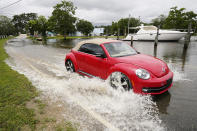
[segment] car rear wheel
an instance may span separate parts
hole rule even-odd
[[[71,60],[67,60],[65,64],[67,71],[72,72],[70,73],[75,72],[75,70],[73,62]]]
[[[124,74],[120,72],[115,72],[111,74],[110,79],[110,83],[112,87],[117,89],[118,88],[122,88],[127,91],[130,91],[128,90],[132,89],[132,85],[128,77]]]

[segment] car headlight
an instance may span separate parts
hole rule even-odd
[[[137,69],[136,72],[136,74],[139,78],[144,79],[146,80],[150,78],[150,73],[144,69]]]

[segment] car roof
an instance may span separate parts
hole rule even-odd
[[[78,51],[78,50],[81,46],[82,45],[86,43],[88,43],[100,45],[104,43],[113,42],[121,42],[119,40],[105,39],[101,38],[103,39],[99,38],[95,38],[97,39],[90,39],[79,42],[73,49],[73,50]]]

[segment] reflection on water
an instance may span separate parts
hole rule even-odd
[[[186,58],[188,47],[186,49],[184,45],[182,56],[182,71],[184,71],[185,64]]]
[[[157,46],[154,46],[154,57],[157,57]]]
[[[83,40],[86,40],[84,39],[72,39],[62,40],[52,39],[48,39],[47,42],[47,44],[57,47],[66,48],[70,49],[74,47],[77,43]]]
[[[57,39],[48,39],[47,42],[50,43],[56,43],[57,41]]]
[[[155,101],[158,107],[160,113],[164,114],[168,114],[167,109],[169,105],[171,97],[171,95],[168,91],[164,93],[163,94],[154,96],[152,97],[153,99],[153,101]]]
[[[58,48],[65,48],[70,49],[74,47],[77,43],[83,40],[87,40],[85,39],[69,39],[65,40],[61,39],[63,40],[59,39],[47,39],[47,41],[39,41],[35,40],[34,39],[33,44],[40,44],[48,46],[52,46]]]

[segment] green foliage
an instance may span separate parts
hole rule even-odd
[[[134,18],[130,18],[130,21],[129,18],[123,18],[118,21],[118,26],[120,29],[120,35],[123,35],[127,32],[124,32],[128,30],[128,21],[129,23],[129,27],[135,27],[140,25],[140,23],[139,19]]]
[[[116,22],[112,22],[111,29],[111,33],[113,34],[117,34],[118,28],[118,23]],[[110,27],[108,27],[109,29],[110,32]]]
[[[48,28],[48,20],[43,16],[39,16],[37,20],[38,29],[37,27],[38,32],[42,34],[43,37],[46,37],[46,32]]]
[[[139,19],[133,18],[123,18],[121,19],[117,22],[112,22],[112,25],[108,26],[105,27],[104,33],[106,33],[108,30],[108,34],[116,34],[117,36],[118,31],[118,27],[120,31],[120,35],[125,35],[128,31],[128,24],[129,22],[129,27],[135,27],[140,25],[140,23],[141,23]]]
[[[26,26],[30,33],[30,35],[34,36],[32,35],[34,35],[34,31],[37,31],[38,29],[38,25],[37,20],[30,20],[27,25],[28,26]]]
[[[112,26],[113,25],[107,25],[109,26],[104,26],[104,34],[108,35],[115,34],[116,32],[115,30],[114,32],[113,34]]]
[[[5,16],[0,16],[0,35],[15,35],[16,31],[15,33],[15,29],[11,21],[11,19]]]
[[[169,29],[187,29],[190,22],[192,22],[192,26],[195,27],[197,26],[197,22],[196,24],[197,18],[197,14],[196,14],[192,11],[186,12],[185,10],[187,9],[183,8],[178,9],[178,7],[172,7],[169,12],[168,16],[165,21],[163,27]]]
[[[54,5],[54,11],[53,9],[52,15],[49,20],[49,28],[52,30],[65,36],[66,39],[66,35],[70,33],[74,33],[76,29],[75,28],[74,23],[75,25],[76,18],[74,17],[75,13],[76,7],[75,8],[72,2],[63,0],[59,5],[58,3],[55,7]]]
[[[27,28],[32,36],[33,36],[35,31],[39,31],[37,32],[39,33],[44,37],[46,37],[46,32],[48,29],[48,20],[43,16],[39,16],[38,19],[32,20],[29,21],[26,27],[27,27]]]
[[[76,25],[78,31],[87,36],[93,31],[94,27],[91,22],[84,20],[79,20]]]
[[[163,27],[164,22],[165,24],[166,16],[164,16],[163,14],[158,17],[154,19],[153,19],[151,24],[157,27],[160,25],[160,28],[164,28]]]
[[[12,21],[17,31],[18,32],[25,33],[26,26],[30,20],[34,20],[37,19],[37,14],[35,13],[28,13],[26,14],[25,13],[18,15],[14,15]]]
[[[26,102],[34,98],[37,94],[36,90],[24,75],[19,74],[15,71],[12,70],[4,61],[8,56],[5,51],[3,46],[6,41],[6,39],[2,39],[4,40],[0,40],[0,130],[10,130],[8,131],[15,130],[21,130],[21,128],[25,126],[29,126],[31,129],[35,129],[35,124],[36,126],[37,121],[34,116],[35,116],[34,111],[30,109],[29,109],[25,106]]]
[[[77,128],[75,127],[74,126],[72,123],[68,122],[63,122],[65,123],[62,123],[58,125],[57,124],[56,131],[77,131]]]

